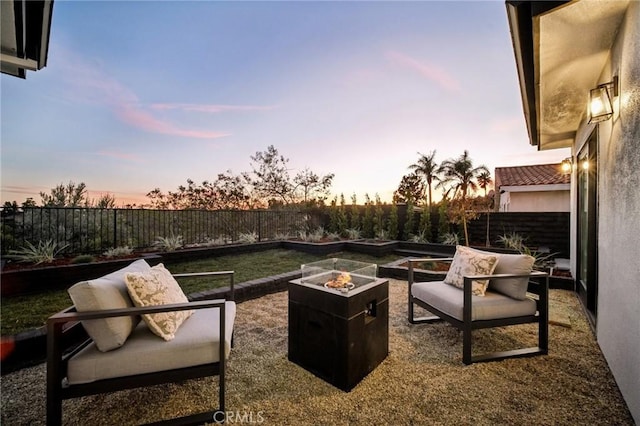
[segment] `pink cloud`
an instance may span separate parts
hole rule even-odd
[[[455,92],[459,92],[461,89],[460,83],[456,80],[445,70],[432,64],[422,62],[405,54],[399,52],[391,51],[386,54],[387,59],[395,64],[412,70],[417,72],[424,77],[436,83],[440,86],[447,90]]]
[[[71,70],[73,90],[69,91],[73,101],[82,101],[97,104],[105,104],[112,109],[118,118],[130,125],[148,132],[193,138],[212,139],[227,136],[227,133],[189,129],[185,129],[156,117],[150,112],[145,110],[137,96],[133,91],[115,79],[105,74],[101,69],[100,64],[93,64],[68,52],[63,52],[65,65]]]
[[[159,120],[149,113],[141,109],[134,105],[121,104],[116,107],[116,114],[124,122],[133,126],[149,132],[193,138],[212,139],[230,135],[228,133],[183,129],[177,127],[167,122]]]
[[[200,104],[178,103],[158,103],[150,105],[152,109],[164,110],[177,109],[188,111],[214,113],[232,111],[258,111],[271,110],[277,107],[273,105],[259,106],[261,105],[232,105],[210,104]]]

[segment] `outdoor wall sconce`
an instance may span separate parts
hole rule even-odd
[[[588,123],[595,123],[607,120],[611,118],[613,114],[613,98],[618,96],[618,78],[616,75],[611,82],[600,84],[595,88],[590,90],[589,101],[589,112],[590,117]]]
[[[589,170],[590,166],[590,163],[588,159],[584,159],[581,163],[582,169],[586,171]]]
[[[572,169],[572,158],[570,157],[566,157],[561,163],[561,167],[562,171],[566,174],[570,173]]]

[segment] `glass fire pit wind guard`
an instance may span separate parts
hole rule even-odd
[[[374,263],[368,263],[343,259],[333,258],[306,264],[302,264],[301,269],[302,275],[300,283],[309,286],[315,286],[344,293],[354,290],[375,282],[377,274],[377,265]]]

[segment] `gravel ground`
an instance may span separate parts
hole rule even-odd
[[[231,411],[228,423],[248,423],[270,425],[448,425],[547,424],[634,425],[633,421],[573,293],[561,290],[551,290],[550,355],[465,366],[461,362],[461,334],[448,324],[410,325],[406,319],[406,281],[390,280],[389,356],[349,393],[343,392],[287,360],[287,292],[282,292],[239,304],[235,332],[235,343],[227,373],[227,409]],[[130,425],[159,420],[215,408],[217,397],[217,378],[210,378],[64,401],[64,425]],[[1,377],[2,425],[45,425],[45,365],[39,365]],[[536,344],[536,325],[522,325],[506,328],[474,332],[474,352]]]

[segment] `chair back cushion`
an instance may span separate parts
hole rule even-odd
[[[130,272],[125,274],[124,279],[130,296],[135,306],[144,307],[180,303],[187,303],[188,299],[175,279],[161,262],[146,272]],[[143,314],[142,317],[153,333],[167,341],[174,339],[176,332],[180,326],[193,312],[192,310],[165,312],[153,314]]]
[[[494,253],[484,252],[476,250],[463,246],[457,246],[453,260],[444,280],[445,283],[460,288],[464,288],[464,276],[484,275],[488,275],[492,274],[496,266],[498,258]],[[477,296],[484,296],[486,290],[488,285],[488,280],[474,280],[472,283],[472,293]]]
[[[535,260],[532,256],[521,254],[498,254],[498,262],[493,274],[531,274]],[[489,285],[489,289],[503,294],[518,300],[522,300],[526,299],[529,278],[525,277],[523,278],[516,278],[494,279],[490,280]]]
[[[112,273],[96,279],[78,282],[67,290],[78,312],[83,312],[100,310],[129,308],[134,306],[129,296],[124,280],[124,275],[128,272],[148,272],[151,268],[145,260],[140,259],[121,269]],[[104,352],[121,347],[141,319],[137,317],[125,316],[111,318],[82,321],[83,326],[96,345],[99,350]]]

